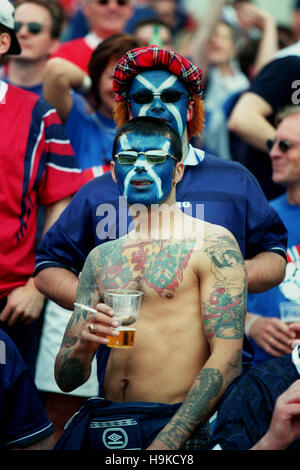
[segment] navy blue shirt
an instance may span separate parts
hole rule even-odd
[[[299,374],[295,366],[292,361],[291,354],[278,358],[272,359],[252,368],[233,383],[226,392],[222,401],[218,408],[218,413],[214,431],[209,445],[209,449],[213,449],[217,444],[223,450],[248,450],[256,444],[267,431],[271,422],[273,412],[276,400],[289,386],[299,378]],[[300,435],[287,449],[289,450],[294,449],[300,450]]]
[[[286,255],[287,232],[275,210],[270,206],[254,176],[243,166],[237,162],[227,161],[203,152],[191,147],[192,162],[186,164],[183,179],[177,186],[176,196],[178,205],[190,215],[200,218],[204,215],[204,221],[224,226],[235,236],[244,257],[250,258],[261,252],[272,251]],[[125,199],[119,196],[118,185],[112,181],[110,172],[90,181],[80,189],[60,217],[44,236],[37,255],[35,274],[48,267],[63,267],[79,274],[88,254],[95,246],[126,233],[128,225],[131,221]]]
[[[54,432],[54,427],[45,413],[39,394],[28,369],[24,363],[16,347],[10,338],[0,328],[0,448],[13,447],[26,447],[45,438]]]

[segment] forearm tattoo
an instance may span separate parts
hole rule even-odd
[[[177,449],[181,447],[186,439],[199,425],[207,420],[208,414],[212,407],[212,403],[222,390],[223,380],[221,372],[217,369],[211,368],[206,368],[201,370],[181,407],[168,424],[160,434],[156,437],[170,448],[168,449]]]

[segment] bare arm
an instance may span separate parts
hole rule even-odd
[[[248,288],[248,293],[259,293],[270,289],[278,285],[284,280],[285,274],[286,262],[284,258],[277,253],[271,252],[262,252],[251,259],[245,261],[247,274]]]
[[[201,281],[202,314],[205,331],[211,350],[211,354],[193,383],[181,407],[149,447],[149,449],[180,449],[184,443],[201,424],[205,423],[212,414],[220,398],[230,383],[241,373],[241,356],[245,315],[246,311],[246,278],[243,259],[236,243],[233,238],[228,236],[215,238],[213,243],[208,243],[206,250],[209,259],[208,268]],[[225,251],[235,252],[236,265],[229,267],[224,264],[223,255]]]
[[[43,84],[44,97],[55,107],[63,123],[65,123],[71,110],[73,103],[73,99],[70,93],[70,90],[82,87],[84,80],[88,80],[89,76],[86,74],[78,67],[74,64],[62,58],[53,58],[48,61],[45,70]]]
[[[100,262],[97,254],[100,247],[90,253],[85,263],[80,277],[76,300],[79,303],[98,309],[98,313],[92,313],[76,306],[66,329],[56,360],[55,367],[55,376],[58,386],[65,392],[69,392],[75,389],[87,381],[91,372],[91,364],[95,353],[100,345],[108,343],[107,335],[117,335],[114,329],[118,325],[112,318],[113,313],[112,309],[103,304],[99,303],[100,299],[97,281],[99,270]],[[90,325],[93,325],[93,331],[90,330]]]
[[[235,7],[239,22],[242,28],[247,31],[254,27],[258,28],[261,32],[261,36],[254,64],[253,76],[255,75],[261,70],[264,65],[271,60],[278,49],[278,35],[276,23],[272,15],[250,2],[248,1],[236,3]]]
[[[59,217],[63,211],[68,205],[72,198],[71,196],[66,197],[46,206],[45,219],[45,223],[43,231],[43,236],[46,232]]]
[[[231,131],[237,134],[250,145],[267,153],[268,151],[266,141],[275,137],[275,128],[266,120],[272,113],[272,108],[264,99],[252,92],[246,92],[241,97],[234,108],[229,120],[228,124],[230,131]]]
[[[217,25],[221,18],[222,11],[226,3],[226,0],[211,0],[206,13],[202,20],[200,25],[193,38],[191,50],[192,60],[197,66],[201,68],[205,80],[209,64],[208,65],[207,50],[208,44],[214,32]]]
[[[44,269],[37,274],[34,279],[35,285],[39,291],[59,305],[66,309],[73,310],[76,297],[76,293],[78,285],[78,277],[70,270],[58,267]]]

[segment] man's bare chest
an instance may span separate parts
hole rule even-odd
[[[102,268],[100,274],[100,290],[123,287],[128,288],[151,289],[160,295],[167,291],[173,293],[177,290],[190,263],[193,251],[193,241],[185,241],[172,242],[159,240],[155,241],[138,242],[127,244],[121,248],[113,245],[106,255],[106,259],[102,260]]]

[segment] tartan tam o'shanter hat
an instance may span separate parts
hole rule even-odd
[[[119,61],[115,67],[113,83],[113,89],[116,94],[116,102],[127,100],[129,87],[133,78],[141,72],[151,69],[155,69],[166,70],[175,75],[183,81],[192,95],[202,95],[202,72],[200,68],[179,54],[171,50],[166,50],[154,45],[129,50]]]

